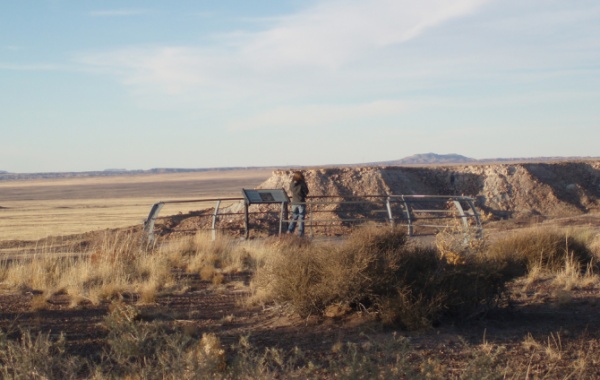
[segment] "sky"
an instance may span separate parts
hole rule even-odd
[[[420,153],[459,154],[474,158],[562,156],[600,156],[600,2],[593,0],[186,0],[173,1],[0,0],[0,170],[19,173],[81,171],[113,169],[192,168],[345,164],[393,160]]]

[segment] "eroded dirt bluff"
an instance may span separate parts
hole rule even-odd
[[[484,215],[499,217],[522,217],[536,215],[552,217],[581,214],[600,208],[600,161],[584,161],[579,162],[503,164],[435,166],[436,167],[371,167],[349,168],[320,168],[303,170],[312,196],[321,195],[333,195],[337,196],[391,194],[460,195],[469,196],[477,199],[477,205]],[[266,181],[258,187],[262,188],[287,188],[293,171],[289,170],[278,170]]]

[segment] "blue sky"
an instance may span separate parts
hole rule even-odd
[[[476,158],[555,156],[600,156],[600,3],[596,0],[355,0],[157,1],[9,0],[0,2],[0,170],[15,172],[83,171],[112,168],[143,169],[162,167],[198,168],[205,167],[311,165],[384,161],[424,152],[457,153]]]

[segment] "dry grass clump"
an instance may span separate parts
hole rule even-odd
[[[207,234],[199,234],[193,237],[167,242],[159,246],[148,246],[140,233],[114,232],[107,232],[104,236],[89,245],[90,253],[78,252],[65,252],[66,256],[57,256],[50,247],[39,252],[29,259],[0,262],[0,281],[5,287],[19,290],[23,293],[43,294],[43,296],[36,296],[32,303],[32,309],[38,310],[44,308],[46,299],[57,293],[67,294],[72,298],[71,306],[75,307],[86,302],[97,303],[121,298],[124,294],[137,295],[140,303],[144,304],[153,303],[164,289],[174,291],[178,287],[185,287],[185,281],[181,282],[177,280],[178,268],[189,273],[196,273],[204,280],[210,281],[216,285],[223,283],[227,274],[253,270],[257,265],[270,251],[269,245],[247,242],[241,242],[222,236],[215,240]]]
[[[520,267],[524,272],[531,271],[536,268],[554,273],[564,270],[565,264],[571,260],[584,268],[592,262],[593,254],[585,243],[563,231],[545,228],[532,228],[513,233],[503,238],[498,239],[491,244],[487,250],[487,254],[498,261],[511,262],[514,267]]]
[[[541,282],[546,282],[555,288],[555,293],[562,295],[556,298],[559,304],[563,303],[570,298],[564,296],[574,289],[589,288],[597,286],[600,282],[600,278],[597,273],[598,267],[594,245],[598,238],[597,233],[589,229],[581,228],[577,229],[569,228],[561,230],[557,228],[541,228],[537,227],[519,231],[493,241],[484,252],[485,256],[490,260],[496,261],[505,271],[513,273],[514,277],[524,276],[523,281],[523,290],[527,290]]]
[[[48,306],[48,295],[41,293],[43,294],[36,294],[32,295],[30,305],[31,311],[36,311],[45,310]]]
[[[1,280],[5,284],[24,291],[30,292],[34,290],[50,294],[57,290],[60,282],[64,275],[64,269],[74,264],[76,260],[67,257],[59,258],[53,258],[48,255],[41,253],[25,263],[17,261],[6,262],[2,265],[4,268]]]
[[[189,273],[198,273],[203,280],[211,281],[218,283],[222,281],[224,274],[229,274],[250,271],[256,267],[254,256],[246,247],[251,243],[244,241],[245,242],[235,241],[233,238],[222,235],[213,240],[212,234],[204,233],[197,233],[196,235],[179,240],[178,242],[172,243],[167,254],[174,266],[182,268]]]
[[[86,361],[79,357],[66,355],[66,339],[62,334],[57,338],[52,338],[50,333],[41,333],[34,335],[28,331],[20,331],[20,337],[15,340],[8,340],[0,329],[0,378],[7,379],[75,379],[80,372],[85,368]]]
[[[595,262],[600,262],[600,234],[596,233],[587,241],[588,243],[588,247],[592,253],[594,258]]]
[[[460,263],[448,263],[437,250],[408,244],[403,232],[396,230],[365,228],[354,233],[348,240],[341,244],[281,247],[256,273],[253,285],[260,302],[274,301],[288,305],[300,315],[323,314],[330,305],[344,305],[378,312],[384,322],[398,324],[411,329],[429,326],[443,315],[456,315],[467,316],[481,311],[495,304],[504,294],[504,283],[511,278],[495,262],[482,259],[474,255],[465,257]]]
[[[594,286],[600,282],[600,278],[594,271],[595,266],[591,262],[586,265],[583,271],[583,266],[579,261],[575,260],[572,254],[566,256],[564,266],[561,270],[557,272],[552,284],[568,291],[580,288],[588,288]]]
[[[101,250],[97,250],[89,257],[80,258],[75,264],[63,270],[64,275],[60,287],[65,289],[69,295],[83,297],[94,303],[115,298],[124,293],[142,293],[142,302],[152,302],[159,290],[173,281],[170,264],[166,256],[146,246],[143,240],[136,234],[131,235],[117,236],[112,239],[107,239],[107,244]]]
[[[47,297],[57,293],[65,293],[71,296],[73,300],[72,307],[84,302],[97,303],[115,298],[125,293],[142,293],[142,302],[152,302],[159,290],[173,281],[171,270],[167,257],[149,248],[137,234],[107,234],[104,240],[95,247],[92,254],[79,256],[57,257],[53,254],[41,252],[29,260],[3,263],[2,282],[16,289],[25,289],[42,293]],[[41,299],[36,299],[31,307],[38,308],[43,306]]]

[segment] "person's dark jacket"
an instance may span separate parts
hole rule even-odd
[[[309,193],[308,187],[305,181],[293,181],[290,185],[290,190],[292,194],[292,203],[302,203],[306,202],[306,198]]]

